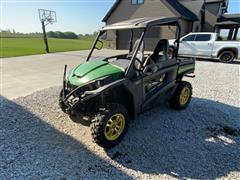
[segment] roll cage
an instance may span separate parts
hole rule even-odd
[[[102,42],[102,41],[98,39],[108,30],[124,30],[128,29],[131,30],[130,47],[129,51],[131,51],[133,38],[133,30],[136,29],[142,29],[143,31],[139,39],[139,42],[136,49],[134,51],[132,56],[130,60],[130,64],[127,69],[124,76],[128,77],[133,69],[133,66],[135,62],[137,53],[145,37],[146,33],[149,29],[153,27],[166,26],[176,26],[176,40],[174,46],[174,52],[172,56],[172,58],[177,59],[179,46],[181,32],[181,28],[177,18],[175,17],[149,17],[147,18],[141,18],[130,20],[124,21],[106,26],[101,29],[98,34],[96,38],[89,54],[86,61],[89,61],[90,58],[94,50],[94,49],[98,49],[96,46],[98,42]]]

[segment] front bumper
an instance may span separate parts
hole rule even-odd
[[[98,102],[98,98],[93,98],[100,94],[95,92],[93,89],[96,89],[95,84],[97,83],[93,82],[91,82],[87,84],[79,87],[69,84],[66,83],[61,91],[59,98],[59,105],[64,112],[70,115],[80,114],[81,115],[89,115],[96,111],[96,109],[99,103]]]

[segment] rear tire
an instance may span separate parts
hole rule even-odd
[[[128,112],[127,110],[123,105],[115,103],[110,103],[112,104],[108,104],[106,108],[100,111],[92,121],[91,126],[90,124],[91,129],[91,133],[93,138],[96,143],[104,148],[110,148],[118,144],[124,137],[126,133],[128,128],[129,118]]]
[[[178,85],[174,93],[169,102],[170,107],[177,110],[182,110],[186,108],[190,102],[191,101],[192,93],[192,86],[189,82],[183,81],[181,81]]]
[[[219,60],[224,63],[229,63],[233,61],[235,57],[235,56],[234,52],[230,50],[226,50],[226,51],[221,52],[219,56]]]

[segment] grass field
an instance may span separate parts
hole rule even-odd
[[[45,53],[45,48],[44,43],[42,38],[32,37],[28,37],[24,38],[24,37],[19,38],[10,37],[12,38],[3,37],[5,38],[0,38],[0,58],[7,57],[22,56],[26,55],[43,54]],[[78,50],[83,50],[91,48],[91,46],[94,40],[92,39],[81,39],[83,40],[75,39],[77,40],[69,39],[62,39],[50,38],[48,39],[50,52],[60,52]]]

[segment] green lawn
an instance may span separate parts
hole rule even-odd
[[[45,48],[44,43],[42,38],[33,38],[27,37],[25,38],[0,38],[0,43],[1,41],[0,48],[0,57],[8,57],[21,56],[28,55],[41,54],[45,53]],[[50,38],[48,39],[50,52],[60,52],[78,50],[83,50],[91,48],[92,44],[94,40],[92,39],[86,39],[82,40],[76,39],[77,40],[69,39],[62,39]]]

